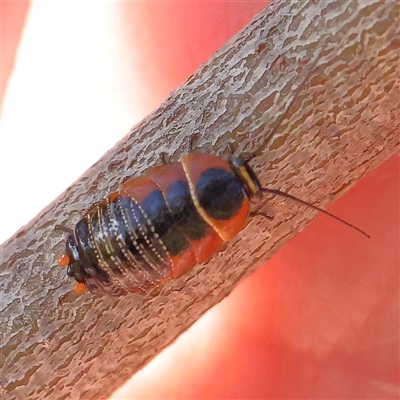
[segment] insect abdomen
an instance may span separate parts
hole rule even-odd
[[[75,235],[83,270],[90,277],[84,282],[92,292],[104,292],[117,295],[132,292],[145,291],[154,286],[159,281],[168,276],[171,267],[168,252],[153,232],[151,224],[137,203],[123,192],[112,193],[108,198],[92,208],[89,212],[76,226]]]

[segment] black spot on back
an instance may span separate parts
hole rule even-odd
[[[227,220],[234,216],[238,212],[242,205],[244,199],[243,186],[233,173],[221,168],[209,168],[201,174],[196,184],[196,190],[199,202],[201,206],[207,213],[211,217],[218,220]]]
[[[184,181],[177,181],[169,186],[167,194],[167,201],[173,218],[178,226],[190,240],[199,240],[206,236],[211,229],[199,214],[193,202],[191,197],[188,183]]]
[[[169,210],[162,193],[160,190],[155,190],[148,195],[143,201],[141,205],[144,211],[149,218],[154,228],[170,254],[174,256],[178,255],[188,248],[190,244],[181,231],[177,228],[177,222]]]

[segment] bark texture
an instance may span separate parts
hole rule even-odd
[[[400,117],[400,39],[399,3],[394,1],[292,1],[273,2],[207,62],[155,112],[133,129],[127,137],[112,149],[38,216],[1,247],[1,380],[0,393],[8,399],[104,399],[210,308],[230,293],[237,283],[273,254],[308,223],[316,213],[271,197],[264,198],[262,210],[275,218],[272,222],[256,217],[239,236],[209,262],[195,268],[177,281],[171,282],[154,298],[131,295],[120,298],[103,298],[89,294],[78,297],[71,293],[73,284],[56,264],[56,257],[64,250],[65,234],[53,230],[56,224],[72,227],[80,217],[79,211],[87,209],[117,187],[124,178],[141,175],[145,169],[158,163],[160,153],[165,151],[171,160],[179,159],[187,150],[190,138],[195,133],[194,150],[228,155],[228,143],[232,143],[238,152],[253,152],[275,125],[317,56],[318,64],[272,141],[264,146],[263,154],[252,162],[263,185],[287,191],[296,196],[326,207],[369,171],[387,159],[398,149]]]

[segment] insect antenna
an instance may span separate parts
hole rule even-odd
[[[261,144],[251,155],[246,158],[246,162],[247,162],[256,157],[260,156],[267,145],[272,138],[276,133],[287,116],[290,110],[296,99],[311,75],[320,59],[321,52],[325,49],[322,49],[318,56],[314,60],[309,70],[296,90],[293,96],[282,115],[279,117],[278,121],[275,126],[272,130],[266,137]]]
[[[283,192],[279,190],[266,188],[261,188],[262,193],[268,193],[272,194],[288,199],[292,200],[313,209],[325,214],[337,220],[354,229],[368,238],[372,238],[369,235],[357,227],[327,211],[314,205],[310,203],[300,199],[287,193]]]

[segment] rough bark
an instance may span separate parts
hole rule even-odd
[[[70,292],[73,284],[56,264],[56,258],[63,250],[66,235],[53,229],[56,224],[72,227],[80,217],[78,211],[85,210],[116,188],[124,178],[139,175],[147,168],[158,163],[160,153],[165,151],[170,159],[179,159],[187,150],[190,137],[196,133],[195,150],[222,155],[228,155],[228,143],[232,143],[239,152],[251,152],[261,144],[287,106],[295,90],[306,75],[315,57],[319,58],[317,66],[273,139],[253,163],[261,181],[266,186],[281,189],[299,197],[326,207],[364,175],[388,158],[398,148],[400,117],[400,27],[398,2],[366,1],[293,1],[272,3],[206,63],[155,112],[134,128],[128,136],[110,151],[39,215],[2,246],[1,253],[1,389],[8,399],[39,399],[43,398],[104,399],[211,307],[230,293],[237,283],[273,254],[308,223],[316,213],[268,196],[264,199],[262,210],[274,216],[274,221],[255,218],[240,235],[208,263],[198,266],[178,280],[170,283],[157,296],[144,298],[132,295],[117,299],[84,295],[78,298]]]

